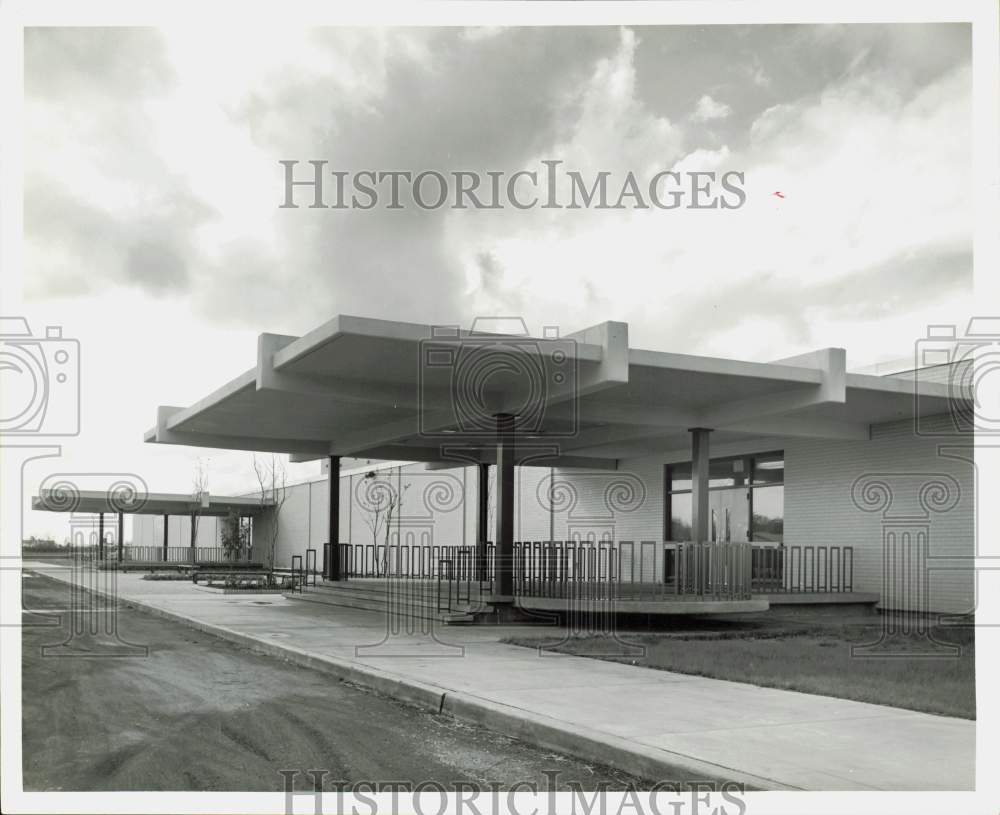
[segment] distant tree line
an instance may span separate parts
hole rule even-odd
[[[66,549],[67,544],[58,544],[55,540],[46,538],[39,538],[35,536],[30,537],[22,540],[22,549],[28,549],[35,552],[54,551],[62,551]]]

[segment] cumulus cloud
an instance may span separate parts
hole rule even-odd
[[[165,29],[30,30],[26,43],[28,129],[25,197],[28,281],[34,296],[96,296],[109,288],[129,287],[152,298],[179,297],[202,320],[300,331],[338,311],[447,323],[498,310],[524,309],[537,325],[570,313],[569,323],[625,318],[653,344],[709,343],[718,326],[708,320],[694,333],[679,318],[679,304],[700,300],[707,286],[720,302],[747,303],[742,287],[752,280],[794,283],[807,275],[820,285],[882,274],[899,258],[957,257],[968,247],[968,29],[961,26],[721,26],[713,27],[250,30],[228,38],[223,60],[215,32]],[[736,212],[588,211],[475,212],[278,210],[282,189],[281,159],[326,159],[339,169],[512,171],[552,158],[581,173],[648,174],[661,169],[744,171],[749,203]],[[965,277],[924,278],[927,292],[963,286]],[[802,306],[771,301],[772,309],[798,314]],[[738,323],[741,309],[722,307]]]
[[[538,213],[531,218],[497,220],[492,230],[454,228],[455,249],[470,259],[487,250],[505,269],[503,281],[509,292],[531,290],[526,306],[537,324],[556,314],[571,314],[571,325],[627,314],[634,336],[649,346],[759,358],[786,345],[801,347],[857,341],[865,353],[897,353],[912,337],[879,335],[890,320],[947,302],[971,290],[971,215],[969,189],[970,79],[968,64],[962,61],[923,85],[903,80],[882,66],[864,70],[859,67],[805,95],[763,108],[747,126],[747,138],[708,148],[702,131],[657,117],[634,93],[635,47],[623,37],[618,54],[586,80],[580,92],[584,98],[604,92],[617,94],[604,120],[588,119],[584,105],[564,149],[590,170],[602,167],[599,154],[576,145],[603,144],[608,131],[623,133],[619,151],[632,167],[666,166],[679,170],[740,170],[745,174],[748,202],[742,209],[726,212],[661,211]],[[471,292],[485,307],[497,301],[496,292],[479,292],[470,273]],[[750,328],[762,319],[775,327],[766,334]],[[657,131],[655,140],[629,137]]]
[[[699,99],[693,117],[695,121],[706,122],[725,118],[729,116],[731,112],[730,106],[724,103],[717,101],[710,96],[706,94]]]

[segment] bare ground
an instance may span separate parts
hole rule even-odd
[[[121,640],[148,646],[148,656],[112,657],[102,650],[101,639],[67,638],[69,615],[52,613],[69,607],[69,587],[30,573],[24,578],[25,609],[50,611],[25,614],[22,640],[23,762],[25,790],[281,790],[281,770],[327,769],[326,789],[339,783],[437,782],[451,789],[455,783],[498,784],[507,789],[516,782],[529,782],[547,790],[546,771],[558,773],[557,788],[649,788],[651,781],[560,755],[449,718],[426,713],[311,671],[251,651],[135,609],[120,609],[117,622]],[[54,654],[42,655],[44,645],[57,646]],[[311,789],[304,774],[298,783]]]

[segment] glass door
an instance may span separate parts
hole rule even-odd
[[[732,488],[709,490],[709,539],[714,542],[746,542],[749,538],[750,521],[746,487],[741,486]]]

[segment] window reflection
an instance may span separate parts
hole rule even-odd
[[[708,539],[714,541],[748,541],[779,544],[783,539],[784,495],[784,453],[778,452],[713,459],[709,465],[709,504]],[[692,539],[692,468],[690,462],[667,465],[665,475],[668,520],[666,532],[671,541],[688,541]]]
[[[690,541],[692,536],[692,498],[691,493],[681,493],[671,496],[670,539],[674,541]]]
[[[752,490],[753,510],[753,541],[758,542],[781,542],[783,538],[784,492],[783,484],[778,486],[756,487]]]

